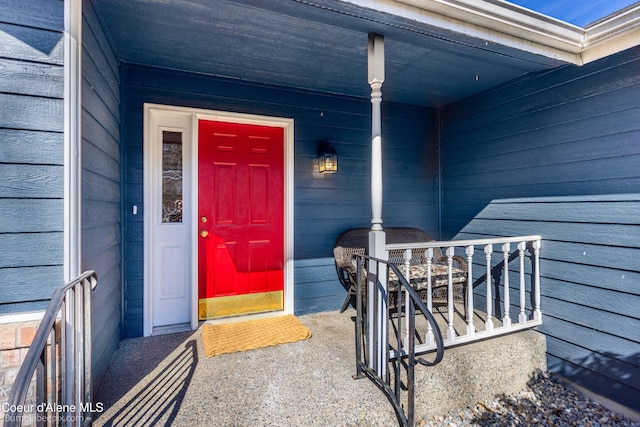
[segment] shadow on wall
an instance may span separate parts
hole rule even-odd
[[[542,246],[540,251],[541,303],[543,323],[539,330],[548,336],[547,351],[550,371],[558,374],[585,388],[640,412],[638,396],[640,380],[640,362],[637,331],[640,324],[640,312],[636,309],[640,303],[640,271],[637,260],[640,255],[640,241],[637,236],[640,225],[640,194],[605,194],[597,195],[503,199],[493,200],[472,218],[457,235],[455,239],[473,239],[502,236],[542,235]],[[502,266],[493,264],[494,295],[501,299],[498,277]],[[500,314],[497,304],[494,311]]]
[[[630,391],[629,387],[622,384],[640,385],[640,352],[625,356],[612,352],[605,352],[601,353],[591,352],[587,356],[571,361],[562,361],[555,366],[554,372],[581,386],[589,387],[593,384],[602,384],[602,389],[607,391],[606,396],[631,409],[640,412],[640,402],[637,392]]]

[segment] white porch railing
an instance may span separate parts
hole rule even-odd
[[[434,255],[434,248],[440,248],[445,252],[448,263],[447,320],[445,347],[482,340],[492,337],[534,327],[541,324],[539,254],[541,243],[541,237],[536,235],[528,236],[493,238],[472,240],[438,241],[404,244],[389,244],[385,247],[387,251],[404,251],[405,267],[400,269],[411,284],[410,261],[412,257],[412,251],[420,250],[424,251],[428,272]],[[455,255],[461,255],[466,258],[468,266],[466,289],[466,311],[465,315],[466,329],[457,331],[454,327],[454,301],[453,264]],[[431,329],[429,324],[422,344],[416,345],[415,350],[418,355],[436,349]],[[432,276],[428,273],[427,282],[427,309],[433,313],[431,298]],[[484,312],[482,324],[478,324],[476,310]],[[486,304],[474,305],[474,297],[485,300]],[[495,295],[502,290],[502,297],[498,300]],[[517,296],[516,302],[512,304],[512,297]],[[398,356],[392,351],[390,358]],[[473,257],[478,252],[480,256]]]

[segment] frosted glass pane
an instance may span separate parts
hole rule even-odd
[[[162,146],[162,223],[178,223],[182,222],[183,203],[182,197],[183,191],[183,177],[182,132],[177,132],[163,131]]]

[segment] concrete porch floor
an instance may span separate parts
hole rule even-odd
[[[398,424],[393,408],[383,393],[367,378],[354,381],[355,365],[354,310],[350,309],[343,313],[327,312],[298,317],[312,332],[313,336],[308,340],[250,351],[207,358],[204,354],[200,329],[196,331],[125,340],[121,342],[95,398],[95,403],[103,403],[105,410],[95,421],[95,426],[140,426],[144,425],[203,426],[393,426]],[[544,337],[534,331],[526,331],[446,350],[443,360],[437,367],[416,367],[416,420],[426,417],[445,414],[454,409],[492,398],[497,394],[517,392],[525,388],[532,372],[546,370]],[[465,327],[462,306],[455,306],[455,329],[462,332]],[[446,330],[446,311],[435,316],[444,335]],[[484,313],[476,312],[478,329],[483,329]],[[495,364],[498,359],[501,365],[500,374],[496,374]]]
[[[368,379],[353,380],[355,361],[353,318],[356,312],[351,309],[344,313],[328,312],[298,317],[312,332],[313,336],[308,340],[250,351],[207,358],[202,347],[201,330],[121,341],[94,401],[104,403],[105,410],[94,422],[95,426],[169,425],[178,426],[327,426],[395,426],[397,422],[394,411],[383,393]]]

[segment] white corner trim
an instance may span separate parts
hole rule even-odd
[[[502,0],[343,0],[360,7],[376,10],[405,18],[422,24],[522,50],[569,63],[581,65],[640,44],[638,33],[640,25],[640,5],[624,11],[585,29]]]
[[[152,335],[153,324],[152,321],[151,284],[149,278],[151,271],[150,250],[152,242],[150,242],[151,234],[150,218],[148,212],[148,208],[151,202],[151,182],[152,176],[149,165],[150,159],[146,159],[149,151],[148,146],[151,142],[151,124],[153,109],[145,102],[143,114],[143,205],[142,209],[143,215],[143,336],[147,337]]]
[[[64,269],[64,281],[67,282],[78,276],[81,272],[81,105],[81,82],[82,78],[81,61],[82,40],[81,36],[82,12],[82,2],[68,1],[65,6],[64,57],[64,203]]]

